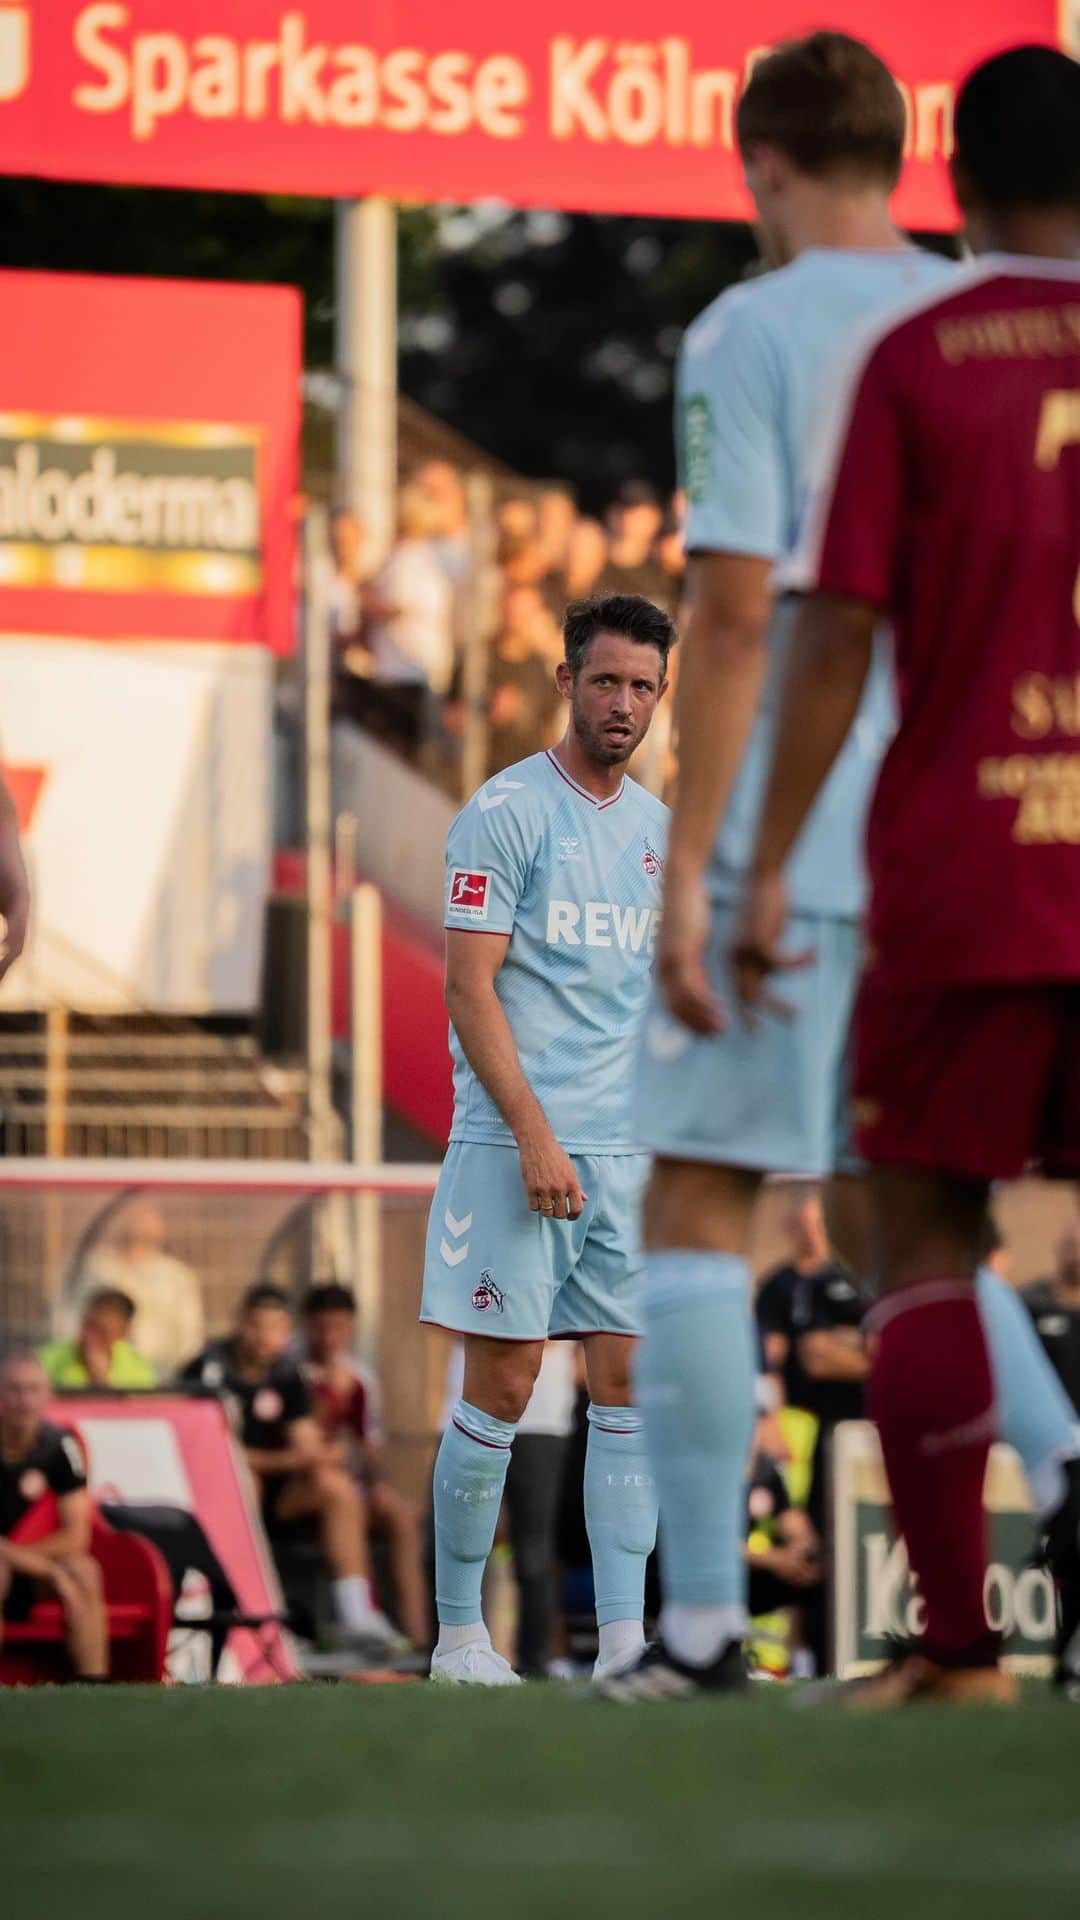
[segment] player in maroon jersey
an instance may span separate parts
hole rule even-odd
[[[973,1289],[989,1183],[1036,1163],[1046,1175],[1080,1176],[1080,65],[1048,47],[1022,47],[987,62],[968,81],[957,104],[954,185],[980,265],[893,321],[869,343],[838,406],[824,477],[789,584],[810,594],[793,643],[768,792],[737,953],[743,1003],[758,1018],[783,947],[785,859],[855,715],[881,613],[893,623],[900,720],[871,808],[867,844],[871,889],[867,959],[855,1023],[855,1096],[861,1149],[871,1165],[883,1297],[872,1317],[875,1352],[871,1390],[897,1516],[927,1606],[925,1639],[857,1693],[866,1705],[918,1698],[1009,1700],[1012,1691],[983,1611],[986,1541],[981,1489],[995,1425],[992,1380]]]

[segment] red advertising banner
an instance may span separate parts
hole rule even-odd
[[[297,484],[301,349],[301,299],[292,289],[2,271],[0,278],[0,633],[105,639],[204,640],[257,643],[282,654],[292,647],[292,503]]]
[[[792,0],[670,0],[579,0],[574,7],[541,0],[520,8],[474,0],[306,0],[37,0],[0,6],[0,172],[140,184],[346,196],[377,192],[403,198],[464,200],[496,196],[524,205],[664,215],[742,217],[749,212],[734,145],[734,111],[745,76],[757,53],[780,38],[825,23],[866,37],[890,61],[909,103],[909,158],[895,209],[905,225],[932,229],[955,223],[945,172],[956,83],[976,60],[1017,41],[1058,41],[1072,0],[951,0],[940,6],[897,7],[894,0],[837,0],[810,10]]]

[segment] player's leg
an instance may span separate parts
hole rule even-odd
[[[982,1596],[986,1557],[983,1481],[989,1447],[997,1432],[993,1374],[975,1287],[990,1180],[1017,1174],[1040,1147],[1042,1121],[1061,1037],[1052,997],[1037,989],[955,989],[891,992],[871,973],[863,983],[855,1026],[859,1143],[871,1162],[883,1297],[869,1322],[875,1340],[869,1406],[878,1424],[896,1512],[926,1602],[929,1679],[919,1677],[919,1661],[907,1661],[867,1690],[871,1702],[930,1686],[947,1697],[1001,1697],[994,1636],[987,1632]]]
[[[515,1678],[507,1663],[493,1652],[481,1605],[482,1576],[493,1545],[517,1423],[528,1404],[543,1358],[544,1340],[514,1341],[471,1335],[466,1338],[464,1390],[451,1413],[437,1455],[434,1472],[436,1594],[439,1634],[431,1669],[433,1679],[478,1684],[509,1684]]]
[[[389,1548],[390,1567],[402,1629],[412,1645],[418,1649],[430,1645],[430,1630],[427,1581],[424,1572],[421,1516],[415,1504],[385,1482],[378,1482],[369,1492],[369,1514],[372,1527],[385,1536]]]
[[[66,1643],[75,1673],[81,1679],[106,1679],[109,1667],[107,1619],[101,1568],[90,1554],[69,1556],[61,1565],[56,1590],[65,1618]]]
[[[1076,1442],[1077,1415],[1016,1291],[985,1266],[977,1274],[977,1300],[990,1355],[1001,1438],[1014,1448],[1023,1462],[1033,1503],[1044,1527],[1048,1559],[1063,1597],[1063,1608],[1080,1623],[1080,1448]],[[838,1076],[835,1164],[842,1169],[827,1185],[824,1204],[830,1240],[839,1256],[873,1293],[877,1282],[871,1191],[851,1139],[850,1048],[846,1045]]]
[[[648,1456],[641,1413],[634,1403],[631,1377],[632,1339],[619,1335],[596,1333],[584,1338],[584,1347],[590,1399],[584,1481],[584,1509],[592,1559],[598,1638],[597,1677],[616,1671],[635,1660],[644,1649],[643,1614],[646,1564],[657,1540],[657,1499],[655,1481]]]
[[[581,1182],[590,1195],[587,1229],[580,1257],[557,1294],[551,1317],[551,1334],[582,1338],[590,1393],[584,1491],[586,1520],[592,1556],[599,1639],[598,1676],[619,1671],[642,1654],[645,1567],[656,1540],[657,1509],[655,1484],[645,1450],[643,1422],[632,1395],[632,1353],[641,1324],[641,1206],[649,1166],[645,1156],[615,1154],[578,1161]]]
[[[696,1039],[656,1003],[644,1032],[638,1088],[644,1139],[656,1153],[645,1208],[644,1330],[636,1378],[662,1513],[660,1546],[664,1593],[661,1638],[668,1655],[702,1685],[729,1685],[742,1677],[739,1649],[746,1621],[743,1488],[753,1423],[757,1346],[751,1313],[750,1230],[762,1169],[784,1169],[818,1178],[831,1163],[832,1110],[827,1051],[833,1026],[847,1018],[851,989],[823,961],[784,983],[796,1015],[789,1023],[770,1018],[752,1032],[736,1022],[718,1039]],[[710,933],[710,971],[726,1004],[735,1006],[730,975],[731,913],[718,909]],[[821,953],[821,923],[802,918],[793,922],[792,945]]]
[[[916,1168],[877,1166],[872,1173],[883,1295],[870,1320],[875,1348],[868,1403],[879,1430],[896,1518],[927,1609],[922,1653],[939,1668],[980,1672],[996,1666],[998,1637],[987,1628],[983,1595],[988,1554],[983,1489],[989,1450],[997,1431],[992,1373],[974,1283],[987,1195],[986,1183]]]
[[[750,1310],[749,1238],[760,1176],[744,1169],[660,1159],[654,1165],[643,1212],[646,1256],[645,1331],[637,1362],[637,1385],[661,1510],[662,1638],[665,1649],[691,1668],[710,1668],[743,1640],[746,1624],[746,1577],[743,1556],[745,1474],[753,1426],[757,1357]]]
[[[515,1678],[506,1662],[492,1652],[481,1608],[481,1580],[494,1537],[514,1433],[537,1378],[557,1290],[583,1245],[593,1200],[579,1221],[543,1219],[529,1210],[514,1149],[458,1144],[448,1150],[429,1218],[421,1318],[463,1334],[466,1342],[465,1386],[444,1433],[435,1463],[433,1485],[439,1637],[432,1663],[432,1678],[504,1685]]]
[[[367,1535],[367,1511],[362,1489],[346,1468],[323,1462],[301,1473],[288,1475],[277,1494],[274,1507],[275,1522],[287,1524],[311,1516],[318,1524],[321,1546],[330,1574],[335,1611],[344,1631],[379,1652],[391,1648],[395,1637],[393,1627],[378,1607],[371,1575]]]

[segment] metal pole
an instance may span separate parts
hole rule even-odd
[[[356,1165],[375,1165],[383,1160],[382,902],[378,887],[362,883],[352,892],[350,933],[351,969],[352,1119],[352,1158]],[[358,1194],[354,1202],[355,1268],[361,1356],[369,1366],[378,1368],[382,1302],[381,1197],[378,1193]]]
[[[335,1121],[332,1099],[331,972],[332,881],[329,734],[330,675],[330,627],[327,602],[328,562],[327,520],[323,509],[317,508],[308,513],[304,524],[306,853],[307,857],[307,992],[308,1154],[316,1162],[332,1157],[335,1148]]]
[[[368,535],[367,562],[379,565],[393,539],[397,464],[397,323],[396,208],[390,200],[371,197],[361,200],[339,200],[335,206],[336,364],[343,390],[338,416],[337,461],[340,502],[356,511]]]
[[[495,541],[493,491],[490,475],[480,472],[469,475],[466,485],[472,552],[472,569],[469,582],[462,667],[462,696],[464,712],[460,780],[462,801],[467,801],[483,782],[487,773],[489,733],[488,688],[490,648],[498,615],[497,586],[494,574]]]

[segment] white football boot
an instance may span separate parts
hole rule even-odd
[[[496,1653],[488,1641],[474,1641],[453,1650],[441,1653],[437,1650],[431,1655],[430,1680],[437,1685],[512,1686],[522,1684],[520,1677],[503,1657]]]

